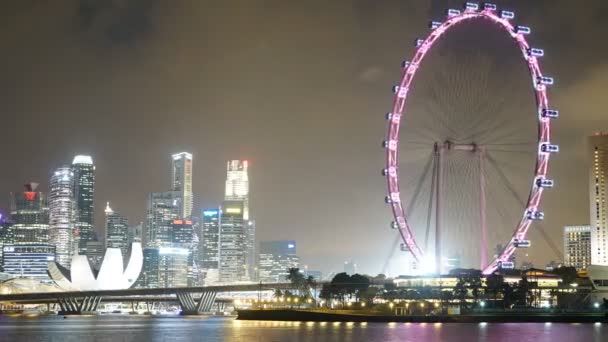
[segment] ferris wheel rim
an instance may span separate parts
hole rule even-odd
[[[511,237],[499,255],[483,268],[483,274],[491,274],[504,263],[508,263],[516,249],[515,241],[524,240],[533,220],[544,217],[543,213],[538,211],[544,188],[541,181],[547,178],[550,154],[558,150],[557,145],[551,145],[551,119],[557,116],[557,111],[550,109],[546,85],[553,85],[553,79],[543,75],[538,58],[544,55],[544,50],[531,48],[525,36],[531,32],[527,27],[515,26],[508,20],[514,17],[514,12],[502,11],[498,14],[495,5],[485,5],[484,9],[478,10],[476,4],[466,3],[464,11],[448,10],[448,18],[444,23],[431,22],[432,30],[427,39],[418,39],[416,43],[417,47],[410,63],[405,62],[400,84],[393,89],[395,93],[392,110],[387,117],[389,124],[385,145],[386,151],[386,167],[384,171],[387,181],[388,195],[385,200],[391,205],[394,222],[403,242],[416,261],[421,261],[424,251],[420,248],[408,223],[407,216],[401,200],[398,171],[399,167],[399,137],[401,121],[404,116],[409,89],[422,62],[437,40],[453,27],[470,20],[487,19],[509,34],[521,51],[531,77],[536,101],[538,120],[537,149],[533,180],[523,214]],[[554,116],[546,116],[548,112],[554,113]]]

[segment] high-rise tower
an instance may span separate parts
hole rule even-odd
[[[86,155],[78,155],[73,158],[72,166],[74,177],[75,218],[75,228],[78,232],[78,246],[79,254],[86,254],[86,245],[88,241],[92,240],[94,229],[94,202],[95,180],[95,167],[92,158]]]
[[[39,244],[49,244],[49,210],[47,202],[46,194],[36,191],[38,183],[29,183],[25,185],[25,191],[20,193],[10,193],[10,216],[12,224],[12,242],[16,245]]]
[[[243,201],[243,220],[249,220],[249,188],[248,165],[248,161],[234,160],[227,161],[227,174],[225,186],[225,200],[230,201]]]
[[[56,261],[63,266],[69,268],[74,249],[75,234],[75,211],[74,188],[74,174],[71,168],[66,166],[58,169],[53,173],[50,181],[49,204],[49,229],[50,243],[55,246]]]
[[[589,190],[590,194],[591,249],[591,264],[596,265],[608,265],[608,221],[607,217],[608,211],[608,189],[606,184],[608,175],[608,134],[599,133],[589,137],[589,152],[591,159]]]
[[[193,158],[191,153],[185,152],[172,154],[172,173],[171,190],[176,191],[181,193],[181,199],[180,218],[184,219],[190,217],[192,213],[193,202],[192,183],[192,166]]]
[[[128,220],[110,208],[109,204],[108,202],[105,211],[106,244],[106,248],[120,248],[122,254],[123,260],[127,260],[128,242]]]

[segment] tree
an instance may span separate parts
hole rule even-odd
[[[493,273],[486,278],[486,293],[493,295],[493,306],[496,302],[498,297],[502,292],[505,284],[504,278],[501,274]]]
[[[287,280],[291,282],[294,291],[297,291],[300,295],[304,295],[307,294],[306,287],[306,279],[302,272],[300,272],[299,268],[290,268],[288,271]]]
[[[359,274],[355,274],[351,276],[350,277],[350,292],[355,294],[355,295],[358,301],[361,296],[359,295],[370,287],[370,280],[366,277]]]
[[[564,286],[568,286],[573,283],[575,282],[578,277],[578,272],[577,274],[576,268],[572,267],[563,266],[558,268],[557,268],[552,272],[555,274],[559,276],[562,280],[562,285]]]

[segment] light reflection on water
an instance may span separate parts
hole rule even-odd
[[[188,318],[172,317],[102,316],[98,317],[70,317],[66,319],[59,317],[23,318],[0,317],[0,342],[43,341],[47,342],[96,341],[121,342],[136,341],[299,341],[402,341],[409,342],[432,341],[469,342],[473,341],[492,342],[515,341],[519,342],[608,341],[608,326],[600,323],[590,324],[548,324],[544,323],[512,324],[481,323],[473,324],[436,323],[432,324],[418,323],[399,323],[314,322],[238,321],[231,318],[213,317]]]

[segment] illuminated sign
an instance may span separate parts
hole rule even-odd
[[[212,216],[216,216],[220,213],[219,212],[218,210],[206,210],[203,212],[203,216],[207,217]]]
[[[185,224],[190,225],[192,224],[192,221],[188,220],[187,221],[186,219]]]
[[[174,219],[173,224],[177,224],[179,225],[183,224],[183,220],[175,220]]]
[[[241,209],[239,208],[226,208],[226,213],[233,214],[239,214],[241,213]]]
[[[24,192],[25,199],[28,201],[34,201],[36,197],[36,192]]]

